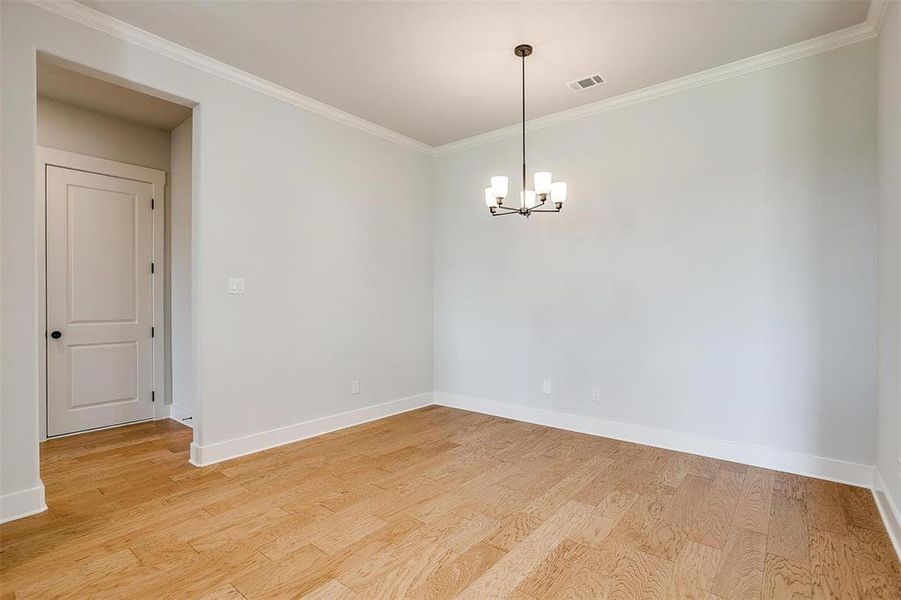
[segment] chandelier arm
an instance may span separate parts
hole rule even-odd
[[[491,213],[491,216],[495,217],[498,216],[504,216],[516,214],[521,214],[520,211],[516,210],[510,210],[507,212],[499,212]]]
[[[551,213],[557,213],[561,212],[561,209],[533,209],[529,212]]]

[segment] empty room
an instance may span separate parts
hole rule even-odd
[[[0,0],[0,598],[622,599],[901,599],[901,0],[336,1],[308,0]]]

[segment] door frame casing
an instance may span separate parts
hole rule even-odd
[[[154,334],[152,341],[152,378],[154,393],[153,420],[169,418],[169,407],[165,381],[165,343],[166,339],[165,320],[165,201],[167,177],[164,171],[42,146],[36,146],[35,176],[38,267],[37,287],[38,331],[43,331],[44,341],[38,343],[38,389],[40,401],[40,437],[42,441],[48,438],[47,348],[46,243],[46,167],[53,166],[148,183],[153,186],[154,209],[152,213],[152,260],[157,267],[152,282],[152,323]],[[63,437],[84,432],[74,432],[53,437]]]

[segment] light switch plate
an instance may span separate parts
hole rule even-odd
[[[245,294],[245,285],[244,278],[229,278],[228,283],[228,294]]]
[[[351,393],[352,395],[356,395],[360,393],[360,382],[357,380],[355,380],[351,382]]]

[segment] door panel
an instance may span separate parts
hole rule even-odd
[[[135,222],[138,208],[135,195],[70,186],[68,212],[71,309],[70,323],[135,322],[137,318],[136,251],[137,241]]]
[[[71,404],[73,408],[131,401],[138,396],[137,382],[138,374],[138,344],[130,342],[123,343],[75,346],[70,349],[71,381]],[[94,365],[103,365],[104,369],[100,377],[95,376]]]
[[[152,184],[58,167],[47,166],[47,330],[61,332],[59,339],[47,337],[48,436],[152,418],[152,273]]]

